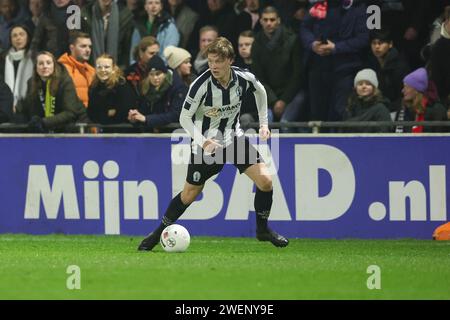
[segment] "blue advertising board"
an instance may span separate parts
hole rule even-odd
[[[411,238],[430,239],[434,228],[448,220],[448,182],[446,170],[450,165],[450,135],[433,136],[311,136],[284,136],[257,146],[273,174],[274,198],[270,222],[278,232],[294,238]],[[157,226],[171,198],[181,190],[185,180],[190,148],[187,137],[143,136],[1,136],[0,141],[0,170],[1,174],[0,201],[0,233],[46,234],[51,233],[145,235]],[[194,235],[236,236],[251,237],[255,234],[254,191],[253,182],[231,165],[226,165],[221,173],[209,180],[201,196],[178,221]]]

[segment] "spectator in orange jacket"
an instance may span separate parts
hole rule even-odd
[[[95,69],[88,63],[92,49],[92,43],[89,35],[79,31],[73,31],[70,36],[70,55],[66,52],[60,57],[58,61],[65,66],[74,83],[76,90],[78,96],[86,108],[88,107],[88,91],[95,75]]]

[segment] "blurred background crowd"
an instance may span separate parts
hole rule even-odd
[[[178,122],[179,113],[190,84],[209,67],[202,50],[218,37],[224,36],[234,44],[236,56],[234,63],[235,67],[248,69],[256,75],[267,91],[270,123],[280,122],[282,132],[309,132],[308,128],[283,127],[282,123],[316,121],[382,121],[385,126],[339,129],[340,132],[448,132],[449,127],[429,127],[420,125],[409,127],[388,125],[390,121],[448,121],[450,102],[450,1],[442,0],[233,0],[0,0],[0,123],[23,124],[19,129],[6,129],[2,132],[72,132],[76,122],[93,124],[90,132],[170,132],[169,124]],[[259,120],[253,93],[246,92],[239,120],[244,128]],[[377,5],[381,14],[381,27],[371,30],[368,26],[367,6]]]

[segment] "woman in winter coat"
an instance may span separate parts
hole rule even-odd
[[[29,125],[30,131],[39,133],[48,132],[65,131],[67,126],[73,123],[79,119],[84,119],[86,114],[84,106],[77,96],[73,82],[71,78],[64,67],[58,63],[52,53],[46,51],[42,51],[36,54],[35,62],[35,66],[32,78],[29,80],[26,97],[18,102],[17,108],[17,112],[21,114],[25,121],[29,121]]]
[[[14,113],[18,101],[26,97],[28,81],[33,76],[33,62],[29,48],[30,47],[31,37],[29,32],[25,26],[21,25],[15,25],[10,30],[9,37],[11,45],[9,49],[4,52],[0,55],[0,78],[3,79],[10,89],[13,94],[14,99],[13,104],[13,109]]]
[[[174,20],[167,12],[163,10],[163,5],[162,0],[145,0],[145,5],[144,7],[147,13],[147,18],[137,20],[134,29],[131,42],[131,48],[133,48],[139,43],[140,39],[146,36],[154,36],[160,45],[160,51],[159,53],[160,57],[164,59],[163,52],[166,47],[171,45],[178,46],[180,40],[180,36]]]
[[[352,121],[356,122],[365,121],[391,121],[390,113],[386,105],[387,101],[383,97],[378,88],[379,85],[376,73],[371,69],[362,69],[356,76],[354,80],[354,92],[351,94],[347,108],[344,114],[344,121]],[[366,133],[387,132],[391,131],[391,127],[355,127],[345,131],[348,132],[364,132]]]
[[[121,70],[114,61],[112,55],[104,54],[96,59],[96,74],[89,91],[89,102],[87,110],[89,118],[95,123],[106,125],[114,124],[127,123],[127,116],[130,109],[136,107],[136,97],[130,84],[124,78]]]
[[[179,116],[187,91],[187,87],[182,81],[177,72],[172,71],[166,67],[163,61],[160,57],[155,55],[148,63],[148,67],[149,73],[147,78],[142,82],[139,109],[130,110],[128,117],[129,121],[133,123],[142,124],[153,132],[162,132],[159,128],[170,123],[179,122]]]

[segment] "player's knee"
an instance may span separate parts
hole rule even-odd
[[[259,180],[257,185],[260,190],[264,192],[268,192],[272,190],[273,186],[272,185],[272,178],[269,176],[262,176]]]

